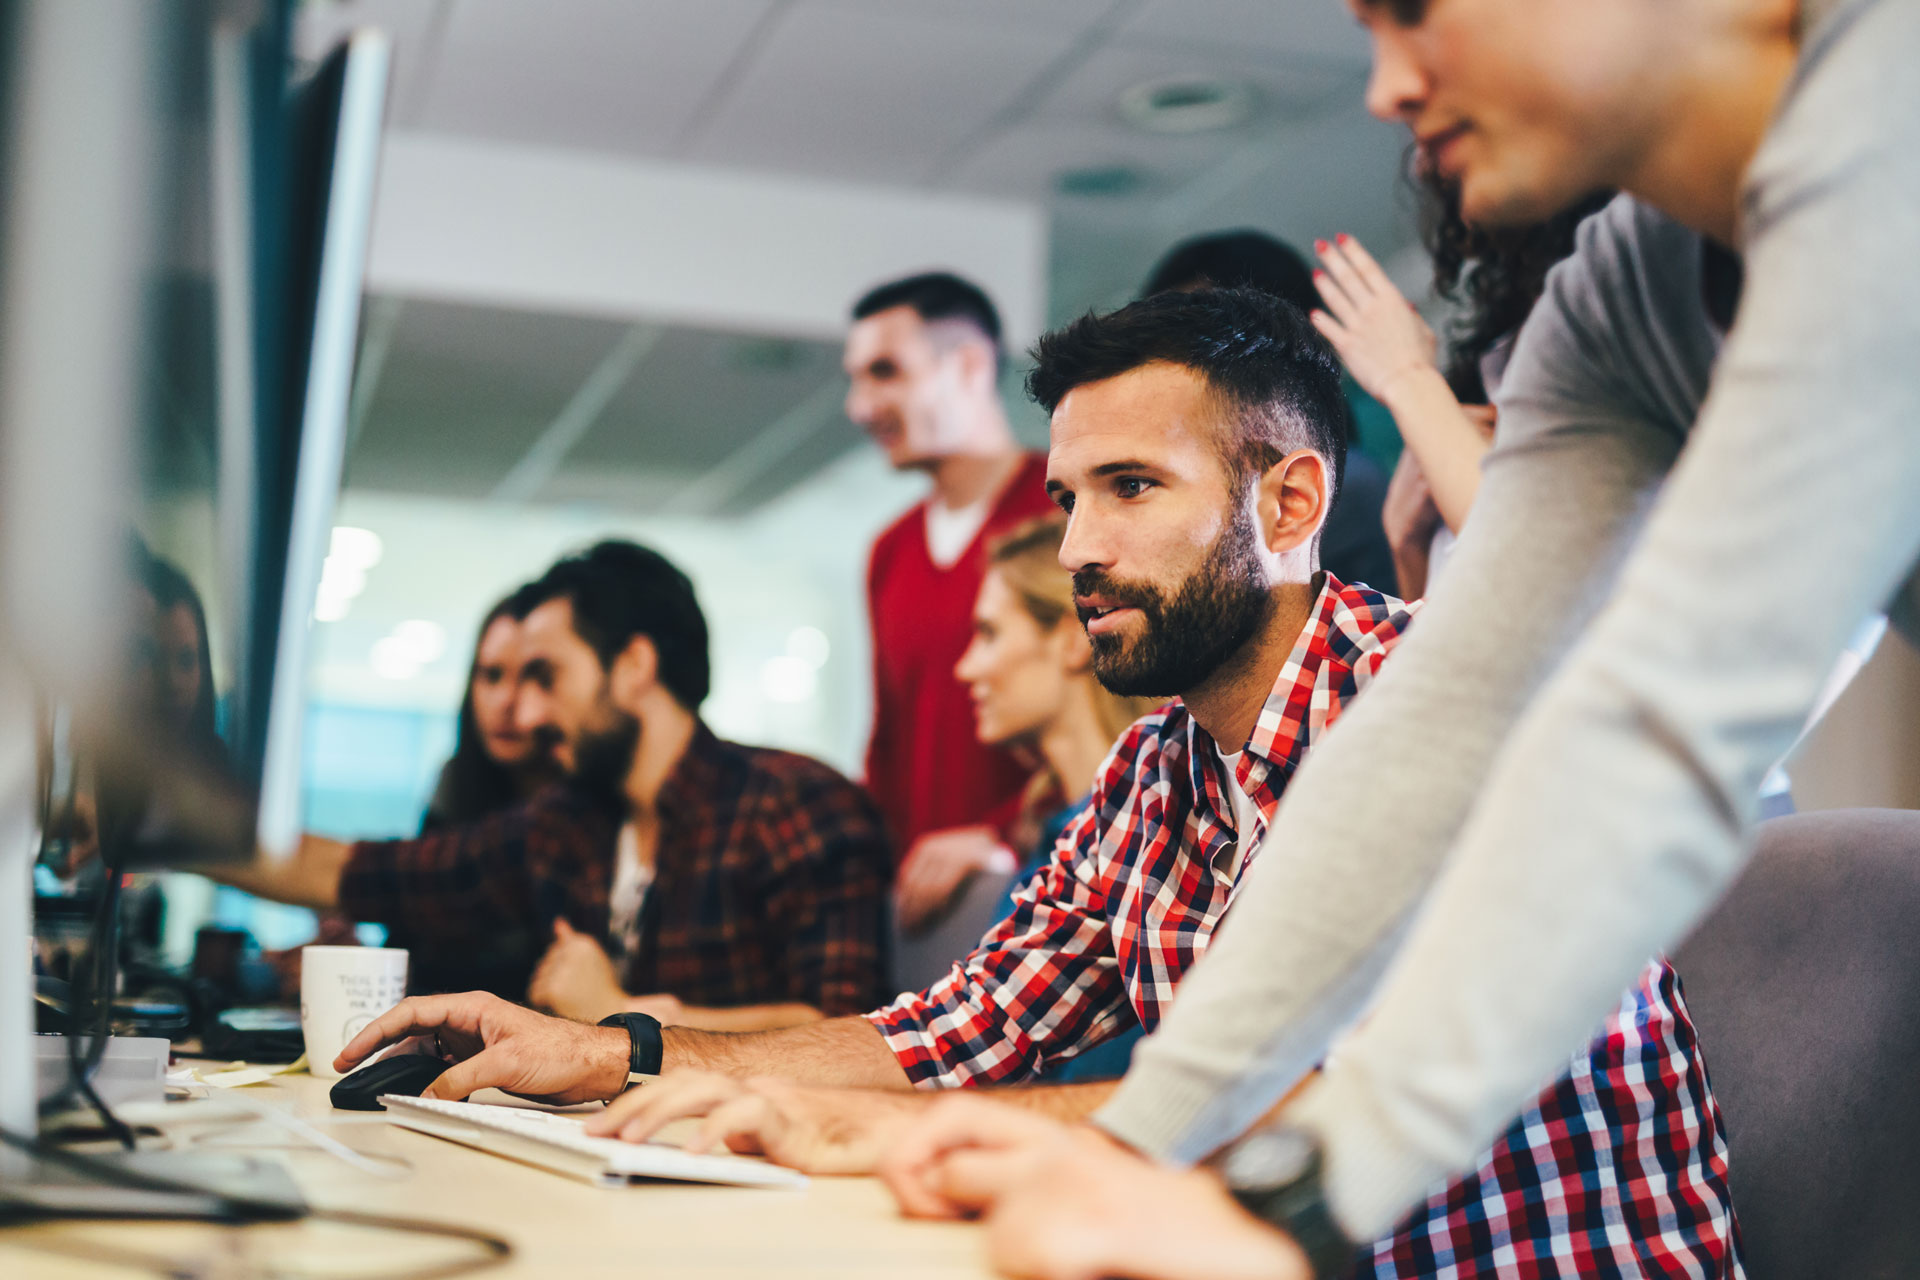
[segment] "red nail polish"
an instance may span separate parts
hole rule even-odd
[[[1336,238],[1341,245],[1345,245],[1351,242],[1351,237],[1346,233],[1339,233]]]
[[[1327,252],[1330,247],[1327,241],[1323,239],[1316,239],[1315,244],[1316,252],[1323,254]]]

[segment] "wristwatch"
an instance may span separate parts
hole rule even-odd
[[[630,1050],[628,1084],[642,1083],[657,1078],[661,1071],[664,1048],[660,1020],[638,1011],[612,1014],[597,1024],[603,1027],[623,1027],[630,1037]]]
[[[1231,1148],[1220,1160],[1218,1169],[1233,1197],[1254,1216],[1285,1231],[1306,1255],[1316,1280],[1334,1280],[1350,1273],[1360,1246],[1348,1237],[1334,1219],[1326,1201],[1322,1175],[1324,1163],[1319,1139],[1304,1129],[1283,1125],[1256,1130]]]

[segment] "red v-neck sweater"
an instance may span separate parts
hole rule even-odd
[[[871,553],[868,584],[875,676],[875,719],[866,764],[867,783],[893,830],[897,859],[925,832],[988,821],[1020,791],[1028,775],[1008,754],[978,743],[969,692],[954,676],[954,668],[970,641],[973,607],[987,567],[987,546],[998,534],[1055,508],[1045,492],[1046,455],[1034,452],[1002,490],[984,524],[958,560],[944,570],[933,563],[926,538],[927,500],[913,506],[879,536]]]

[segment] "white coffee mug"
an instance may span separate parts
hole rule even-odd
[[[301,998],[301,1022],[310,1074],[323,1080],[340,1078],[332,1062],[358,1032],[405,997],[409,954],[407,949],[316,945],[302,947]]]

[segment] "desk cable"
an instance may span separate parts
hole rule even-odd
[[[487,1231],[429,1220],[326,1208],[294,1208],[283,1203],[230,1195],[197,1185],[150,1175],[0,1128],[0,1143],[107,1183],[136,1189],[188,1195],[213,1201],[214,1207],[201,1220],[237,1226],[309,1220],[460,1241],[480,1247],[478,1255],[408,1270],[374,1274],[364,1280],[440,1280],[497,1266],[513,1256],[512,1242]],[[148,1269],[169,1278],[190,1274],[177,1259],[120,1250],[102,1249],[93,1251],[98,1259]],[[43,1222],[50,1216],[33,1203],[8,1196],[0,1182],[0,1221]],[[320,1280],[320,1275],[279,1266],[254,1266],[252,1274],[279,1280]]]

